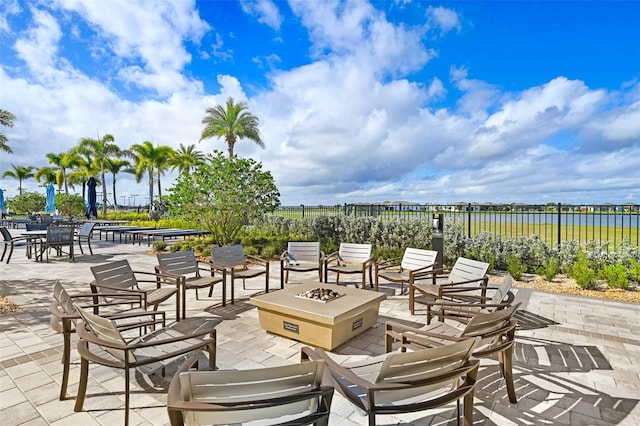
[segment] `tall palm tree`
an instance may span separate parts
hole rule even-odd
[[[6,110],[0,108],[0,125],[8,127],[13,127],[15,122],[16,118],[13,114]],[[0,150],[4,151],[8,153],[13,153],[12,148],[7,144],[8,138],[2,133],[0,133]]]
[[[12,164],[13,170],[8,170],[3,173],[2,177],[11,177],[17,179],[19,182],[19,195],[23,194],[23,189],[22,184],[24,180],[35,176],[33,172],[34,168],[33,166],[17,166]]]
[[[92,163],[95,169],[99,173],[103,191],[102,214],[106,219],[107,205],[106,164],[110,158],[114,158],[121,154],[121,150],[118,145],[114,143],[115,139],[111,134],[107,134],[100,138],[96,139],[92,138],[81,138],[78,145],[78,150],[87,154],[92,157]]]
[[[69,193],[68,189],[67,170],[73,167],[73,153],[69,151],[66,152],[58,153],[49,153],[45,154],[50,164],[54,165],[57,171],[57,175],[56,182],[58,185],[58,189],[61,190],[62,189],[61,185],[64,185],[65,194]]]
[[[116,175],[122,171],[129,172],[134,172],[131,164],[129,161],[118,158],[109,159],[106,163],[106,170],[112,173],[112,188],[114,204],[115,209],[117,210],[117,206],[116,181]]]
[[[224,138],[228,148],[229,158],[233,157],[234,153],[234,145],[238,139],[247,138],[257,143],[260,147],[265,148],[263,141],[261,140],[258,127],[259,119],[250,113],[246,102],[242,102],[235,104],[232,97],[228,97],[226,103],[226,108],[220,105],[206,109],[206,114],[202,121],[205,126],[201,135],[200,141],[213,137]]]
[[[140,182],[145,173],[148,175],[149,183],[149,211],[150,213],[153,200],[154,189],[153,185],[155,177],[158,182],[158,189],[159,199],[161,196],[161,190],[160,177],[169,166],[169,159],[173,150],[170,146],[155,146],[149,141],[145,141],[141,144],[135,144],[130,147],[129,151],[134,160],[134,169],[137,182]]]
[[[178,149],[174,151],[173,155],[171,156],[170,163],[172,170],[178,169],[179,173],[189,172],[195,168],[199,164],[204,162],[206,157],[201,151],[196,150],[195,144],[191,144],[185,147],[181,142]]]
[[[34,177],[37,182],[42,183],[46,186],[51,183],[57,186],[59,192],[61,191],[62,185],[57,179],[58,175],[58,171],[55,167],[45,166],[37,169],[34,174]]]
[[[70,157],[69,163],[72,171],[67,176],[66,181],[73,187],[77,184],[82,185],[82,195],[83,199],[86,199],[86,184],[89,179],[97,174],[89,153],[78,152],[78,145],[68,152]]]

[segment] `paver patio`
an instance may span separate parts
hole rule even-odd
[[[517,300],[524,303],[517,315],[519,323],[514,358],[514,371],[518,404],[509,404],[496,361],[482,361],[476,392],[474,418],[477,425],[541,424],[640,425],[640,305],[552,294],[515,288]],[[21,312],[0,314],[0,421],[3,425],[76,424],[121,424],[124,418],[123,377],[122,371],[91,365],[85,412],[73,413],[74,397],[58,401],[62,368],[61,362],[62,337],[49,328],[49,307],[54,282],[59,279],[67,288],[86,291],[92,278],[89,266],[126,258],[136,270],[152,271],[157,259],[144,247],[93,240],[94,256],[77,254],[75,264],[62,257],[48,264],[35,262],[24,257],[24,249],[17,249],[9,264],[0,264],[0,293],[9,297],[21,307]],[[259,327],[256,308],[249,303],[249,296],[264,290],[263,277],[247,281],[247,291],[237,285],[235,305],[221,306],[221,290],[217,287],[211,299],[202,290],[198,301],[194,292],[187,292],[187,316],[207,316],[218,320],[218,368],[240,369],[299,362],[300,343],[267,333]],[[399,285],[381,282],[380,290],[389,294],[380,307],[379,321],[372,329],[339,347],[333,352],[360,357],[384,352],[384,321],[391,318],[417,324],[424,324],[424,312],[418,309],[413,317],[407,310],[407,295],[395,295]],[[131,424],[154,425],[169,424],[165,406],[168,382],[178,363],[173,363],[165,376],[136,374],[132,386]],[[395,416],[377,416],[379,425],[408,424],[414,425],[455,424],[455,405],[440,410]],[[363,425],[368,423],[337,393],[332,404],[331,425]],[[73,350],[69,394],[75,396],[79,377],[79,355]],[[271,288],[279,288],[278,262],[271,262]],[[170,321],[175,317],[174,300],[163,303]],[[291,276],[289,287],[301,282],[305,274]],[[316,274],[311,272],[305,277],[314,278]]]

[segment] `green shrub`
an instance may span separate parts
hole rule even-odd
[[[640,262],[639,262],[634,259],[629,259],[629,270],[628,272],[630,279],[639,283],[640,283]]]
[[[547,281],[552,281],[555,277],[560,271],[560,260],[555,257],[550,258],[550,259],[543,261],[543,264],[535,270],[537,274],[544,277]]]
[[[167,247],[167,243],[164,241],[154,241],[152,245],[153,250],[156,251],[164,251]]]
[[[516,280],[521,280],[523,275],[527,270],[527,266],[521,259],[514,255],[510,255],[507,260],[508,265],[507,266],[507,270],[512,277]]]
[[[580,249],[577,254],[576,260],[571,268],[571,275],[576,281],[579,286],[584,289],[592,289],[595,285],[595,280],[596,274],[594,270],[589,266],[586,255],[582,249]]]
[[[607,265],[599,272],[598,276],[609,284],[610,287],[623,289],[627,290],[629,282],[627,274],[627,270],[625,266],[619,264],[617,265]]]

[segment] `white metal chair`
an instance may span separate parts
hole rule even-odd
[[[435,264],[438,253],[437,251],[412,248],[406,248],[403,256],[378,262],[375,265],[375,276],[374,287],[377,292],[380,278],[393,282],[401,284],[401,294],[404,294],[403,287],[405,283],[409,286],[418,277],[423,273],[431,270]]]
[[[282,366],[245,370],[187,371],[196,359],[192,357],[186,361],[173,378],[168,391],[167,404],[171,426],[183,425],[238,424],[246,422],[257,421],[261,424],[278,425],[305,425],[309,424],[328,425],[331,404],[334,388],[330,386],[321,386],[325,362],[319,361]]]
[[[289,274],[290,271],[301,272],[318,271],[319,282],[322,282],[322,267],[325,255],[320,249],[320,242],[288,242],[287,250],[282,253],[280,257],[281,277],[280,275],[281,288],[284,288],[284,284],[288,282]]]
[[[361,288],[365,290],[366,284],[366,271],[369,270],[369,279],[371,287],[373,287],[372,278],[371,276],[373,260],[371,244],[341,243],[338,251],[330,254],[324,259],[324,282],[328,282],[328,272],[336,272],[336,283],[339,282],[341,274],[361,274]]]

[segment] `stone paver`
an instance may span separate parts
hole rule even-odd
[[[476,392],[474,419],[476,425],[523,425],[546,424],[640,425],[640,305],[515,289],[523,305],[517,315],[519,326],[514,358],[517,404],[509,404],[496,360],[483,360]],[[21,306],[23,312],[0,314],[0,422],[4,425],[110,425],[124,422],[123,372],[92,364],[84,412],[73,412],[79,376],[79,356],[73,350],[68,399],[58,401],[62,367],[60,363],[62,338],[50,329],[48,307],[54,282],[59,280],[72,290],[87,291],[91,279],[90,266],[127,258],[135,270],[152,271],[157,259],[145,247],[94,240],[94,256],[77,253],[75,263],[53,257],[50,263],[37,263],[26,258],[23,251],[16,249],[10,264],[0,263],[0,292]],[[264,332],[259,326],[256,309],[247,301],[260,285],[260,277],[245,290],[238,284],[235,304],[221,307],[221,291],[217,287],[211,299],[202,290],[198,301],[193,291],[187,292],[187,315],[219,318],[217,367],[242,369],[299,362],[300,343]],[[132,373],[131,425],[168,425],[165,406],[168,382],[178,365],[178,361],[167,367],[167,376]],[[360,356],[383,353],[383,321],[391,318],[423,324],[424,314],[419,310],[413,316],[408,313],[406,296],[397,295],[398,285],[381,282],[381,291],[387,292],[388,298],[381,304],[379,322],[370,330],[336,349],[335,353]],[[394,416],[378,416],[377,425],[408,424],[414,425],[454,424],[455,409],[454,405],[438,410]],[[344,399],[337,394],[332,405],[331,425],[364,425],[368,422]],[[272,262],[270,288],[279,288],[278,262]],[[174,302],[170,300],[163,305],[171,321],[175,315]],[[315,275],[292,274],[290,286]]]

